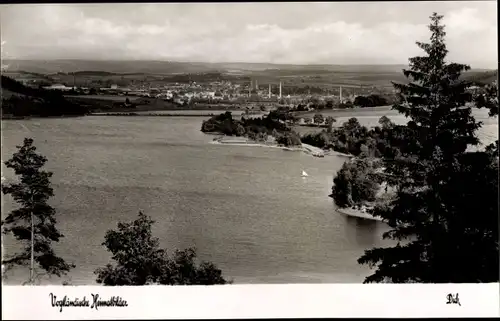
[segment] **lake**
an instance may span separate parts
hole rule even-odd
[[[110,255],[101,244],[107,230],[116,228],[117,221],[133,221],[140,210],[156,220],[153,231],[168,251],[196,246],[200,259],[212,261],[223,271],[223,275],[238,284],[279,283],[359,283],[371,273],[369,267],[356,264],[365,249],[391,244],[381,240],[381,234],[389,228],[383,223],[349,218],[337,213],[330,195],[334,175],[345,159],[338,157],[315,158],[302,153],[262,147],[230,146],[209,144],[213,137],[199,132],[203,117],[124,117],[102,116],[60,119],[38,119],[2,122],[2,160],[9,158],[25,137],[32,137],[39,152],[49,158],[45,168],[55,173],[52,179],[55,196],[50,203],[57,209],[58,227],[65,236],[55,247],[56,253],[77,266],[68,274],[73,285],[89,285],[95,282],[94,270],[110,262]],[[29,269],[16,268],[4,284],[19,284],[28,279]],[[489,138],[498,136],[497,120],[483,128]],[[3,241],[5,253],[12,253],[18,247],[11,238],[5,237]],[[13,208],[12,201],[4,197],[2,217]],[[42,284],[60,284],[64,279],[55,278],[42,280]],[[2,164],[2,171],[7,180],[13,179],[13,173]],[[310,175],[306,179],[301,178],[302,169]]]

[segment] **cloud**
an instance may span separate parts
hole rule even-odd
[[[471,8],[467,7],[456,11],[451,12],[446,18],[445,22],[448,28],[458,33],[482,32],[487,31],[490,27],[494,27],[485,20],[482,19],[481,14],[477,8]]]
[[[15,5],[2,12],[2,39],[7,41],[8,57],[19,58],[144,59],[171,59],[231,62],[317,63],[348,64],[372,63],[405,64],[409,57],[421,53],[414,41],[425,41],[429,39],[428,16],[433,12],[432,3],[413,5],[413,16],[407,11],[412,5],[402,6],[379,3],[374,16],[366,8],[372,4],[339,3],[323,4],[254,4],[230,4],[114,5],[113,7],[72,5]],[[443,7],[447,34],[447,44],[450,51],[450,59],[471,64],[475,67],[495,67],[498,61],[497,52],[497,21],[492,6],[481,5],[477,2],[461,2]]]

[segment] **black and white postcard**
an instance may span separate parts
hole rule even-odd
[[[451,317],[499,317],[498,110],[498,26],[496,1],[279,2],[0,4],[1,41],[2,311],[10,319],[135,318]]]

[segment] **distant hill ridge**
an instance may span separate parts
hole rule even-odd
[[[329,65],[325,64],[311,65],[277,64],[263,63],[214,63],[192,62],[152,61],[148,61],[118,60],[114,61],[96,60],[73,60],[65,59],[63,60],[4,60],[3,62],[9,65],[8,71],[22,71],[39,73],[44,74],[53,74],[58,72],[69,73],[75,72],[84,75],[90,74],[94,75],[117,74],[164,74],[222,72],[238,71],[247,72],[269,72],[274,73],[280,71],[285,71],[290,72],[297,71],[302,73],[307,72],[338,72],[381,73],[401,73],[402,69],[409,67],[401,64],[399,65]],[[472,72],[492,71],[484,69],[477,69]]]
[[[6,72],[30,73],[39,75],[72,74],[79,76],[109,77],[114,76],[139,75],[144,76],[150,75],[165,76],[196,74],[207,74],[214,73],[249,77],[278,79],[286,77],[292,79],[309,78],[313,83],[315,78],[324,77],[319,83],[341,83],[346,80],[350,84],[357,80],[364,83],[380,84],[385,81],[390,87],[390,80],[397,81],[405,81],[401,71],[409,66],[402,65],[328,65],[324,64],[310,65],[277,64],[263,63],[213,63],[193,62],[147,61],[118,60],[114,61],[94,60],[10,60],[4,61],[10,66]],[[497,78],[497,70],[474,69],[463,74],[465,79],[480,83],[490,83]]]
[[[152,73],[159,74],[209,72],[222,72],[234,70],[238,70],[250,72],[255,71],[273,71],[277,70],[300,71],[319,71],[342,72],[400,72],[406,65],[328,65],[324,64],[316,65],[303,65],[281,64],[259,63],[214,63],[192,62],[152,61],[129,61],[71,60],[4,60],[4,63],[9,65],[9,71],[23,71],[47,74],[61,72],[91,72],[95,71],[113,73]]]
[[[490,70],[486,71],[468,71],[470,72],[464,74],[464,77],[468,80],[477,84],[490,84],[498,79],[498,70]]]

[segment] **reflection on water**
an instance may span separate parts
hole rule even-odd
[[[346,235],[348,235],[351,241],[355,243],[360,246],[364,246],[368,248],[377,242],[377,238],[379,238],[382,233],[388,230],[387,225],[382,222],[354,217],[346,215],[342,215],[345,219],[346,222],[345,227]]]
[[[364,245],[368,247],[376,242],[375,238],[378,237],[376,227],[377,229],[377,223],[381,223],[379,222],[370,220],[358,219],[356,221],[356,239],[359,245]]]

